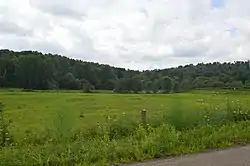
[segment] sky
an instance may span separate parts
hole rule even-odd
[[[34,50],[46,53],[52,53],[78,59],[112,65],[112,66],[121,67],[138,70],[166,68],[193,63],[194,64],[202,62],[206,63],[215,61],[224,62],[250,59],[250,0],[70,0],[0,0],[0,49],[9,49],[17,51],[24,50]]]

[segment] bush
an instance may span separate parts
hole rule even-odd
[[[183,108],[179,107],[178,109],[178,107],[175,109],[173,109],[167,113],[166,114],[166,123],[167,123],[173,126],[178,130],[185,130],[196,127],[197,126],[201,125],[203,121],[202,112],[199,110],[185,111]]]
[[[123,116],[115,117],[110,117],[108,116],[105,123],[101,124],[97,123],[96,125],[92,127],[84,134],[86,138],[101,137],[106,134],[107,134],[110,140],[115,139],[116,139],[128,136],[134,133],[139,124],[139,121],[130,117],[125,114],[121,115]]]
[[[23,89],[20,91],[25,92],[36,92],[36,90],[32,89]]]

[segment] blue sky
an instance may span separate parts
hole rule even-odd
[[[224,7],[224,6],[226,2],[226,0],[211,0],[212,6],[215,8],[220,8]]]

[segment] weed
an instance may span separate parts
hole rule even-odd
[[[7,123],[4,116],[4,105],[1,101],[0,103],[0,147],[4,147],[10,145],[12,142],[13,144],[13,139],[8,128],[9,127],[9,123],[12,121],[10,121]]]
[[[77,165],[81,166],[90,165],[101,165],[105,166],[111,163],[116,164],[137,161],[165,156],[178,156],[184,154],[197,152],[212,148],[227,147],[236,144],[245,144],[250,142],[250,110],[247,106],[236,99],[241,95],[233,93],[231,96],[237,95],[234,100],[228,100],[223,105],[222,100],[226,96],[222,93],[211,96],[208,92],[202,95],[193,93],[170,95],[132,95],[94,94],[84,95],[81,93],[65,93],[59,92],[63,95],[56,95],[60,98],[55,100],[55,95],[52,93],[39,93],[39,98],[35,92],[16,100],[15,111],[5,114],[2,103],[1,108],[1,124],[7,124],[6,115],[13,117],[23,117],[23,119],[14,119],[15,124],[22,129],[23,127],[24,136],[14,137],[16,144],[13,146],[6,146],[6,134],[1,136],[1,142],[5,142],[0,150],[0,164],[7,165]],[[141,123],[139,111],[143,108],[148,108],[146,123]],[[9,98],[5,101],[12,104],[12,100],[19,96],[7,95],[4,99]],[[22,109],[18,109],[19,105],[28,100],[33,101]],[[36,120],[37,117],[41,117],[46,123],[37,125]],[[2,128],[9,133],[8,125],[1,125]],[[31,112],[30,108],[35,105],[37,111]],[[28,126],[30,125],[35,126],[32,130]],[[13,130],[18,133],[20,130]],[[207,100],[211,100],[209,104]]]

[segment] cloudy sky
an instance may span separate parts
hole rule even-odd
[[[164,68],[186,64],[202,62],[245,60],[250,59],[250,0],[70,0],[0,0],[0,49],[27,50],[35,50],[47,53],[55,53],[74,58],[102,63],[133,69],[147,69]]]

